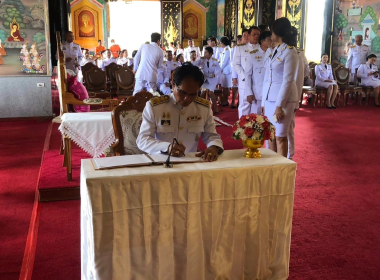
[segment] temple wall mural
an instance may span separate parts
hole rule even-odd
[[[182,1],[161,1],[162,29],[162,41],[161,39],[162,44],[165,48],[169,48],[170,42],[174,42],[176,44],[181,43],[182,35]],[[198,23],[197,18],[190,13],[184,21],[185,25],[184,30],[188,37],[195,38],[198,36]]]
[[[336,0],[335,5],[334,30],[332,60],[338,61],[345,64],[347,60],[348,52],[350,46],[354,45],[355,37],[357,35],[363,35],[363,44],[368,45],[373,53],[379,56],[380,54],[380,0],[358,0],[354,1],[350,0]]]
[[[48,43],[49,34],[47,4],[46,0],[2,0],[0,3],[0,76],[13,76],[36,75],[40,74],[45,75],[50,73],[50,55],[48,49]]]

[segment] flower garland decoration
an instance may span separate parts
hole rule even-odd
[[[275,127],[269,120],[266,116],[262,115],[252,114],[244,115],[234,124],[233,129],[233,133],[232,138],[245,141],[245,140],[250,139],[259,141],[262,140],[269,140],[273,141],[275,137]]]

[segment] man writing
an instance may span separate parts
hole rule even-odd
[[[151,44],[143,44],[139,50],[134,58],[134,64],[133,69],[135,74],[135,88],[133,94],[135,94],[144,89],[146,85],[149,92],[151,90],[156,91],[157,89],[157,69],[161,68],[163,64],[163,53],[160,47],[161,41],[161,34],[157,33],[151,33]]]

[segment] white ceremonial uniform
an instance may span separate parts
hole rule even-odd
[[[296,82],[296,78],[298,63],[298,57],[296,49],[293,47],[287,46],[287,44],[283,43],[275,49],[273,54],[268,62],[266,66],[265,77],[263,86],[262,103],[262,107],[265,107],[265,114],[272,122],[276,107],[281,107],[286,115],[280,121],[272,123],[275,125],[277,137],[287,137],[289,131],[290,123],[294,116],[294,111],[298,97]]]
[[[183,144],[186,148],[185,152],[197,152],[200,136],[207,147],[214,146],[219,147],[223,152],[223,144],[219,134],[216,131],[215,124],[210,104],[207,100],[198,97],[188,106],[183,108],[177,103],[173,93],[169,95],[152,98],[146,105],[142,117],[142,122],[139,135],[136,141],[138,148],[143,151],[150,154],[155,153],[166,152],[174,137]]]
[[[316,86],[320,87],[327,88],[332,85],[336,85],[337,84],[334,80],[332,69],[331,65],[322,63],[320,64],[315,66],[315,73],[316,77],[315,82]],[[332,80],[332,82],[325,82],[325,80]]]
[[[191,47],[189,45],[186,49],[185,47],[184,54],[184,58],[185,62],[190,61],[190,59],[191,51],[195,51],[196,53],[197,58],[198,60],[201,56],[201,53],[199,47],[195,46]]]
[[[254,45],[249,43],[244,45],[238,46],[235,51],[233,59],[233,66],[238,76],[239,100],[239,108],[238,106],[239,119],[242,115],[246,115],[250,113],[251,104],[247,102],[247,97],[253,94],[251,90],[246,91],[246,79],[250,78],[249,74],[252,69],[253,63],[253,57],[259,46],[258,44]]]
[[[221,78],[222,76],[221,83],[222,87],[224,88],[228,88],[232,87],[232,69],[231,62],[232,58],[231,53],[231,48],[227,45],[223,50],[220,55],[220,66],[222,71]]]
[[[160,91],[165,95],[167,95],[171,93],[173,91],[169,88],[171,87],[166,86],[165,83],[169,83],[169,78],[167,75],[168,72],[166,67],[164,66],[158,69],[157,86]]]
[[[216,46],[214,46],[213,48],[212,46],[213,52],[212,58],[214,58],[218,60],[219,60],[219,48]],[[206,47],[209,47],[209,45],[205,45],[204,47],[203,45],[202,56],[204,56],[204,52]]]
[[[231,60],[230,58],[231,64],[231,78],[233,79],[237,79],[238,81],[238,76],[236,71],[233,66],[233,60],[235,51],[238,45],[232,48],[231,49]],[[238,85],[232,85],[232,87],[238,87]]]
[[[379,73],[378,75],[377,73],[378,77],[376,77],[373,75],[368,76],[368,75],[371,72],[378,71],[378,67],[376,65],[372,65],[372,67],[368,62],[359,66],[358,73],[357,73],[359,78],[361,78],[361,85],[367,86],[375,88],[380,86]]]
[[[179,65],[179,63],[178,62],[170,61],[166,61],[165,64],[165,66],[167,70],[168,74],[168,77],[170,80],[171,76],[172,71],[174,71]],[[169,83],[169,80],[168,81]]]
[[[117,63],[117,59],[112,57],[110,58],[108,58],[101,60],[100,65],[99,69],[100,68],[104,71],[105,71],[105,67],[112,63]]]
[[[157,69],[162,67],[163,59],[164,55],[162,49],[154,41],[149,44],[143,44],[136,54],[134,58],[134,71],[137,71],[135,77],[135,86],[133,94],[143,90],[147,83],[149,86],[148,90],[153,89],[151,90],[156,91],[157,85]]]
[[[213,92],[214,92],[218,82],[218,77],[221,73],[221,69],[217,59],[213,58],[209,59],[209,60],[203,57],[202,58],[197,60],[192,64],[201,68],[205,78],[204,82],[202,86],[203,89],[207,89]],[[215,77],[212,77],[214,73]]]
[[[366,63],[366,59],[369,54],[369,47],[363,44],[359,46],[355,45],[350,47],[349,50],[348,58],[346,63],[346,67],[350,69],[352,74],[355,74],[355,70],[361,66],[359,65]],[[353,75],[351,75],[352,79]]]
[[[304,79],[303,84],[304,86],[308,86],[313,87],[313,81],[310,77],[310,69],[307,58],[306,59],[305,53],[303,50],[299,50],[299,56],[300,56],[302,61],[304,69],[303,68]]]
[[[91,64],[96,65],[96,63],[93,59],[89,58],[87,58],[83,57],[81,61],[80,66],[81,67],[89,63],[93,63]],[[78,69],[77,79],[81,84],[83,81],[83,74],[81,68]]]
[[[78,62],[79,66],[83,57],[80,46],[74,42],[70,43],[64,42],[66,43],[62,43],[61,47],[63,52],[65,55],[65,59],[67,58],[71,58],[73,59],[69,62],[65,62],[66,68],[67,69],[69,69],[77,73],[77,70],[75,66],[75,58],[79,59],[78,60]],[[57,54],[56,57],[57,59]]]
[[[123,58],[118,58],[117,60],[117,64],[123,66],[124,64],[128,64],[126,65],[129,66],[133,64],[133,59],[129,58],[127,58],[121,57]]]
[[[247,96],[254,95],[255,99],[251,104],[249,113],[261,114],[262,92],[263,85],[265,74],[265,64],[267,61],[267,54],[260,47],[256,50],[254,50],[253,57],[253,63],[251,68],[247,69],[247,74],[248,76],[246,80],[246,87],[245,91]]]
[[[298,51],[298,64],[296,78],[296,84],[298,96],[298,100],[300,100],[302,95],[302,90],[304,82],[304,62],[303,55],[304,57],[303,51]],[[293,118],[291,121],[288,134],[288,153],[287,158],[293,160],[293,157],[295,153],[295,137],[294,133],[295,125],[295,117],[296,111],[295,109]],[[299,107],[299,102],[297,102],[296,104],[296,108],[298,111]]]
[[[176,51],[176,55],[178,56],[180,54],[184,54],[184,49],[179,49],[179,47]]]

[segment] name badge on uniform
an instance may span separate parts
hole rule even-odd
[[[283,62],[282,61],[278,56],[277,59],[279,62]]]
[[[163,112],[161,120],[161,125],[166,126],[170,125],[171,123],[170,117],[170,113],[168,111],[167,115],[165,112]]]
[[[194,116],[192,117],[188,117],[187,120],[188,122],[200,120],[202,119],[201,116]]]

